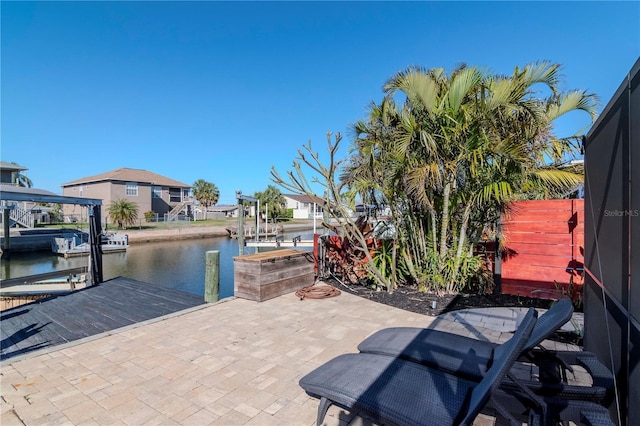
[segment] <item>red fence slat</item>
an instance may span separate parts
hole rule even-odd
[[[582,283],[583,253],[581,249],[584,245],[584,200],[536,200],[511,203],[510,213],[503,216],[503,231],[505,239],[501,279],[503,293],[525,295],[544,298],[556,298],[564,292],[556,288],[556,282],[562,285],[566,292],[571,279],[576,287]]]

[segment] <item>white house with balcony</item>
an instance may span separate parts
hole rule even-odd
[[[293,219],[311,219],[316,218],[320,219],[323,218],[325,201],[321,197],[313,196],[290,194],[282,194],[286,201],[286,209],[293,209]]]

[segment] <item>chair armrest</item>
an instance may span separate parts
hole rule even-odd
[[[613,390],[614,384],[614,378],[612,372],[598,360],[594,353],[586,352],[577,354],[578,363],[584,367],[591,376],[594,384],[592,385],[602,387],[610,391]]]

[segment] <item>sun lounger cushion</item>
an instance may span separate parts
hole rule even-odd
[[[477,381],[485,374],[493,358],[494,345],[487,342],[441,331],[408,327],[395,327],[382,330],[373,334],[358,345],[358,351],[365,353],[371,353],[401,358],[453,373],[461,377]]]

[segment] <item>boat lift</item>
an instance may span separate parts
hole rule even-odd
[[[238,190],[236,192],[236,196],[238,204],[238,230],[237,232],[238,237],[239,256],[244,254],[245,241],[244,240],[244,208],[243,201],[247,201],[252,202],[259,206],[259,201],[257,198],[245,195],[242,194],[242,191]],[[256,231],[259,227],[258,221],[259,219],[257,213],[256,215]]]
[[[314,240],[303,240],[301,236],[296,236],[290,241],[285,241],[283,236],[278,236],[275,240],[259,241],[260,240],[246,242],[246,246],[260,248],[260,247],[277,248],[289,248],[306,247],[304,248],[314,247]]]
[[[102,199],[97,199],[63,196],[57,195],[40,189],[20,187],[2,184],[0,192],[0,200],[2,205],[3,215],[4,243],[2,249],[2,254],[3,258],[9,257],[11,252],[10,239],[10,222],[8,201],[20,202],[24,201],[28,202],[47,203],[74,204],[88,207],[89,225],[89,238],[90,248],[89,269],[91,281],[91,285],[96,285],[103,282],[103,270],[101,240],[102,229],[101,226],[101,213]],[[60,271],[60,275],[64,276],[67,271]]]
[[[284,236],[276,236],[275,240],[269,241],[268,240],[260,241],[258,232],[255,232],[255,241],[249,241],[245,243],[244,222],[244,212],[243,201],[253,202],[256,207],[256,230],[260,230],[259,217],[260,201],[254,197],[243,195],[239,189],[236,193],[236,197],[238,201],[238,220],[237,235],[239,250],[239,255],[244,255],[244,246],[251,247],[255,247],[256,252],[262,247],[276,248],[293,247],[314,247],[314,240],[302,240],[301,236],[296,236],[290,241],[284,241]],[[314,216],[314,234],[316,231],[316,225]],[[268,221],[268,217],[265,217],[265,221]],[[265,231],[269,228],[265,225]]]

